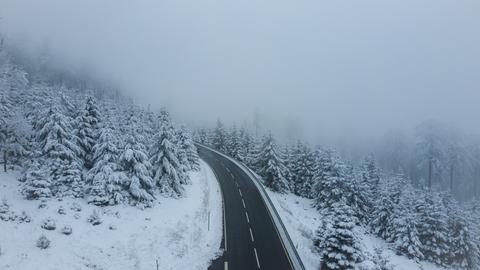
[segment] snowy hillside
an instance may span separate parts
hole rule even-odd
[[[312,202],[310,199],[302,198],[293,194],[280,194],[267,190],[267,191],[282,219],[303,261],[307,270],[317,270],[320,266],[321,257],[319,253],[315,251],[313,243],[315,232],[321,223],[323,218],[318,214],[316,209],[312,207]],[[365,269],[374,269],[376,259],[375,257],[376,253],[375,249],[379,249],[383,258],[389,261],[389,265],[395,270],[434,270],[447,269],[424,262],[418,263],[403,256],[396,255],[393,249],[381,239],[370,234],[360,227],[356,227],[355,230],[360,239],[362,251],[366,254],[366,259],[359,267],[365,267]]]
[[[99,207],[89,204],[83,199],[66,198],[61,200],[50,199],[43,202],[25,200],[20,193],[16,173],[0,173],[0,197],[9,207],[1,206],[0,221],[0,269],[46,270],[65,269],[156,269],[156,259],[160,269],[206,269],[210,261],[216,256],[220,246],[222,226],[221,196],[218,183],[208,165],[202,162],[200,171],[190,173],[191,185],[185,186],[185,197],[180,199],[160,198],[152,208],[142,209],[123,205]],[[49,248],[44,250],[37,247],[37,241],[41,235],[45,235],[51,242]],[[94,210],[98,212],[101,224],[93,225],[88,220]],[[42,228],[43,222],[49,218],[55,222],[55,229],[50,230]],[[73,230],[69,236],[63,232],[66,225]],[[29,217],[22,220],[23,212]],[[210,214],[210,229],[207,225]]]

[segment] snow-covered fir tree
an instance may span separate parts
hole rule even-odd
[[[123,153],[120,155],[119,162],[122,169],[125,173],[129,181],[127,184],[129,192],[134,199],[139,202],[149,204],[154,198],[153,194],[154,182],[151,176],[151,165],[145,152],[145,146],[135,139],[133,135],[129,135],[123,150]]]
[[[94,97],[87,97],[85,106],[84,110],[78,118],[76,122],[77,122],[77,126],[76,135],[78,139],[78,143],[81,147],[82,153],[81,153],[84,164],[87,169],[90,169],[93,165],[93,147],[98,137],[100,120],[100,113],[95,100]]]
[[[239,153],[239,160],[248,166],[253,166],[254,164],[256,153],[256,145],[252,136],[248,130],[244,127],[242,127],[239,131],[239,142],[240,146]]]
[[[22,180],[24,183],[22,189],[22,194],[28,199],[37,199],[48,198],[52,196],[52,190],[51,192],[52,183],[49,176],[45,175],[45,169],[40,167],[42,166],[37,162],[33,162],[33,164],[30,164],[25,173]]]
[[[360,222],[365,223],[367,222],[370,205],[369,199],[362,186],[354,176],[352,168],[344,163],[333,151],[327,150],[323,154],[319,159],[319,169],[317,174],[315,177],[315,184],[313,188],[314,200],[314,204],[317,209],[321,210],[329,207],[333,204],[342,201],[346,203],[354,210],[356,216]]]
[[[79,197],[83,196],[83,183],[81,167],[79,156],[81,152],[80,148],[77,144],[78,140],[73,134],[73,129],[71,125],[72,119],[60,113],[58,109],[54,107],[49,109],[45,119],[38,124],[37,141],[41,153],[41,157],[46,159],[45,166],[48,170],[48,174],[52,179],[53,186],[52,189],[53,194],[61,196],[70,196]]]
[[[256,166],[258,174],[263,178],[264,184],[272,190],[277,192],[284,193],[289,191],[289,187],[287,179],[286,180],[287,169],[283,162],[279,153],[273,136],[270,134],[265,137],[265,138],[262,146],[256,160]]]
[[[448,241],[448,236],[447,217],[445,209],[443,207],[440,197],[432,192],[424,192],[424,195],[416,200],[415,205],[415,209],[418,214],[419,220],[419,225],[417,229],[418,231],[420,240],[422,244],[422,252],[424,255],[426,260],[441,265],[447,265],[447,260],[449,252]]]
[[[184,125],[182,125],[179,129],[177,133],[178,133],[178,140],[180,148],[185,154],[186,163],[188,167],[189,170],[197,171],[200,170],[200,159],[198,155],[197,149],[191,136],[190,133]]]
[[[192,169],[190,163],[188,159],[188,155],[186,145],[188,142],[187,132],[185,127],[174,128],[174,143],[176,147],[177,158],[179,162],[180,166],[178,170],[180,178],[180,184],[184,185],[186,184],[190,184],[190,181],[188,173]]]
[[[375,189],[378,187],[380,180],[380,175],[379,170],[376,164],[375,158],[373,154],[369,154],[365,159],[362,165],[362,173],[361,177],[364,182],[368,183],[371,188]]]
[[[319,229],[317,230],[314,244],[321,255],[322,262],[321,267],[322,270],[340,270],[355,269],[356,264],[362,260],[363,256],[358,241],[353,230],[356,223],[353,210],[343,202],[336,202],[326,211],[324,221]]]
[[[220,119],[218,119],[216,123],[216,126],[213,133],[212,144],[213,147],[217,150],[225,153],[226,151],[226,133],[224,124],[222,123]]]
[[[119,155],[120,155],[115,136],[112,129],[108,127],[101,128],[99,139],[93,148],[93,166],[88,173],[86,177],[88,201],[96,205],[109,205],[116,204],[127,201],[128,197],[129,197],[127,192],[129,180],[118,164]]]
[[[480,252],[478,242],[476,242],[475,236],[471,227],[467,219],[467,215],[455,199],[450,195],[444,194],[442,199],[443,207],[446,211],[448,218],[447,222],[448,232],[448,238],[449,254],[447,258],[447,264],[457,268],[468,269],[480,269]]]
[[[406,183],[400,177],[396,177],[387,181],[386,181],[380,185],[376,199],[374,205],[371,216],[370,225],[374,234],[375,234],[381,238],[390,242],[394,242],[394,226],[393,221],[395,213],[394,212],[397,205],[399,205],[400,198],[401,192],[403,188]]]
[[[233,158],[237,160],[240,160],[240,147],[241,149],[239,134],[236,125],[233,125],[233,126],[229,131],[227,134],[226,139],[225,145],[226,153],[227,154]]]
[[[159,130],[155,138],[155,143],[151,148],[150,161],[153,166],[154,178],[156,185],[160,188],[160,192],[167,195],[177,197],[183,195],[184,189],[182,185],[182,178],[187,176],[182,175],[184,172],[181,167],[182,166],[178,158],[178,146],[175,144],[176,140],[174,130],[167,113],[163,112],[160,120],[161,122]]]
[[[421,260],[425,257],[422,252],[423,249],[418,230],[420,220],[417,213],[414,210],[414,201],[417,195],[411,186],[405,185],[402,193],[399,198],[398,203],[394,205],[394,209],[390,228],[392,235],[388,238],[393,241],[396,249],[399,252],[417,260]]]
[[[315,162],[315,158],[311,150],[307,145],[300,141],[297,141],[290,154],[289,169],[293,178],[291,180],[293,189],[293,193],[299,196],[310,198],[311,194],[312,183],[314,180],[316,172]]]

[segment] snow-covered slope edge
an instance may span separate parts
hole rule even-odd
[[[285,225],[307,270],[315,270],[320,269],[320,254],[315,252],[313,244],[313,239],[316,229],[320,226],[321,220],[318,211],[312,207],[312,201],[292,194],[280,194],[266,189]],[[362,228],[358,227],[355,232],[360,239],[362,250],[366,256],[366,260],[361,264],[368,269],[371,264],[369,257],[375,253],[374,249],[379,248],[382,252],[382,256],[388,259],[395,270],[436,270],[445,269],[426,262],[417,263],[403,256],[399,256],[395,254],[385,241],[369,234]]]
[[[202,162],[200,171],[191,173],[192,184],[186,186],[186,195],[183,199],[160,198],[153,208],[147,208],[142,211],[135,207],[119,205],[101,208],[87,204],[81,199],[47,200],[45,208],[39,208],[40,202],[24,200],[18,190],[17,174],[0,172],[0,199],[6,199],[10,207],[6,216],[21,215],[23,210],[31,219],[30,223],[22,222],[18,219],[14,221],[0,221],[0,269],[20,269],[24,270],[35,269],[41,270],[70,269],[156,269],[156,259],[160,269],[207,269],[209,262],[218,255],[222,234],[222,199],[218,183],[209,166]],[[36,247],[36,241],[43,234],[52,242],[48,249],[43,250]],[[94,227],[87,220],[95,209],[99,212],[103,223]],[[50,231],[41,228],[42,221],[48,217],[54,218],[57,229]],[[73,233],[67,236],[60,232],[65,225],[72,226]],[[83,209],[78,212],[72,209],[76,203]],[[57,213],[60,206],[65,210],[65,214]],[[208,230],[208,215],[210,215],[210,229]]]

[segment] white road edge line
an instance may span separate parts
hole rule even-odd
[[[226,260],[224,263],[224,269],[227,270],[228,270],[228,263]]]
[[[258,269],[260,269],[260,265],[257,252],[256,248],[254,248],[254,251],[256,259]]]
[[[226,211],[225,207],[223,190],[222,189],[219,181],[220,181],[214,169],[209,165],[205,162],[209,167],[214,174],[216,178],[218,183],[219,183],[220,189],[222,195],[222,199],[223,217],[224,237],[224,241],[225,251],[227,251],[227,237],[226,218]]]
[[[251,227],[249,227],[250,234],[251,238],[251,241],[254,242],[253,232],[252,231]]]
[[[249,217],[247,212],[245,212],[246,218],[247,219],[247,223],[250,223]]]

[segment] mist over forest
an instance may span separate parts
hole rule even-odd
[[[480,269],[480,2],[463,0],[348,1],[282,0],[248,1],[190,0],[41,0],[0,0],[0,232],[0,268],[23,269],[83,267],[87,269],[229,269],[244,269],[401,270]]]

